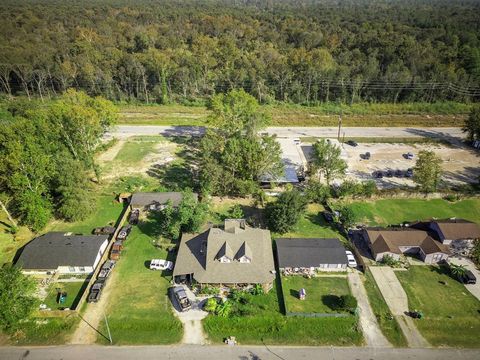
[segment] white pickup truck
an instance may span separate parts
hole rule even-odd
[[[150,269],[153,270],[172,270],[173,268],[173,262],[161,259],[154,259],[150,261]]]

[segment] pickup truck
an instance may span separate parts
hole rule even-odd
[[[102,290],[104,286],[105,282],[104,280],[97,280],[92,286],[90,290],[89,297],[88,295],[87,301],[88,303],[97,302],[100,298]]]
[[[107,260],[102,266],[97,277],[100,280],[106,280],[110,274],[116,263],[116,261],[112,260]]]

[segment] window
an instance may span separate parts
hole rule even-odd
[[[79,267],[79,272],[85,273],[84,272],[86,271],[85,268],[86,267],[81,266],[83,267]]]
[[[69,272],[70,272],[74,273],[75,271],[75,267],[71,266],[68,267]]]

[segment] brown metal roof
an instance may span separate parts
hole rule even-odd
[[[433,221],[434,224],[435,222],[443,235],[444,239],[450,240],[454,240],[475,239],[480,238],[480,227],[478,224],[468,221],[460,219],[453,219],[451,220],[443,220]]]

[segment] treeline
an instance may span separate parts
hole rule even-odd
[[[309,1],[187,1],[119,0],[104,1],[4,0],[0,6],[2,25],[0,29],[0,88],[5,94],[44,98],[54,96],[72,87],[113,100],[168,103],[174,101],[188,104],[234,88],[243,88],[263,103],[281,101],[309,104],[324,102],[395,102],[474,101],[480,99],[480,2],[472,0],[453,2],[447,0]]]
[[[12,101],[0,120],[0,200],[10,219],[16,218],[36,232],[45,226],[52,216],[69,221],[79,220],[88,216],[95,207],[96,201],[92,196],[91,187],[91,179],[98,179],[100,175],[94,160],[94,155],[101,138],[109,126],[115,121],[117,114],[112,103],[102,98],[92,98],[82,92],[70,90],[55,100],[42,105],[36,101]]]

